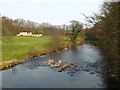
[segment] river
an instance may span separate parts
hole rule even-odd
[[[95,68],[94,70],[92,66],[92,71],[94,73],[90,73],[91,71],[86,71],[84,67],[86,67],[85,66],[87,62],[87,65],[91,63],[93,64],[101,61],[103,57],[102,57],[100,52],[98,48],[97,47],[92,45],[89,43],[84,43],[84,44],[72,47],[73,48],[66,48],[62,50],[48,55],[42,56],[40,56],[36,58],[26,60],[25,62],[16,66],[11,69],[5,70],[0,72],[1,74],[2,72],[2,87],[5,88],[102,88],[106,87],[106,84],[105,84],[101,73],[96,73]],[[47,66],[42,66],[38,64],[41,63],[43,61],[50,60],[48,59],[61,60],[64,62],[71,62],[75,63],[79,66],[83,66],[84,69],[82,69],[78,71],[72,75],[69,74],[68,71],[64,71],[60,72],[56,69],[51,68]]]

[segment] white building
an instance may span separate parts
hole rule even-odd
[[[32,34],[32,32],[19,32],[21,33],[17,34],[17,36],[32,36],[41,37],[43,35],[41,34]]]

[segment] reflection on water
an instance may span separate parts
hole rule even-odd
[[[58,72],[58,70],[57,69],[53,69],[49,67],[38,65],[42,62],[51,59],[59,60],[63,60],[63,62],[71,62],[76,63],[80,66],[85,66],[84,62],[85,63],[88,62],[92,63],[99,62],[102,58],[100,54],[98,49],[94,46],[90,45],[92,44],[85,43],[85,44],[74,47],[67,49],[65,49],[49,55],[43,56],[38,57],[33,59],[27,60],[22,64],[20,64],[12,69],[2,71],[3,77],[3,87],[6,88],[97,88],[104,87],[106,86],[103,82],[101,74],[99,73],[90,74],[90,72],[82,70],[81,70],[73,75],[74,76],[70,76],[68,73],[68,71]]]

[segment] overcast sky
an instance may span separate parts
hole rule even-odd
[[[70,20],[76,20],[85,23],[84,17],[81,13],[85,14],[86,15],[92,15],[93,12],[98,12],[101,4],[103,2],[100,0],[0,0],[0,14],[6,16],[7,16],[13,19],[20,18],[27,20],[29,20],[40,23],[45,22],[47,22],[56,25],[68,24]]]

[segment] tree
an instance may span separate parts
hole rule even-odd
[[[78,21],[72,20],[71,22],[70,20],[71,26],[70,39],[71,41],[75,41],[79,33],[82,29],[82,23],[81,25]]]
[[[3,37],[5,35],[13,35],[14,34],[13,31],[13,26],[12,22],[13,24],[13,20],[7,17],[2,17],[2,33]]]
[[[120,72],[119,74],[120,70],[119,66],[120,60],[120,56],[119,54],[120,50],[119,46],[120,47],[119,41],[120,29],[119,25],[120,23],[120,11],[119,13],[120,7],[120,1],[118,2],[111,2],[112,0],[109,2],[104,2],[101,8],[100,14],[95,14],[91,17],[87,18],[89,22],[93,24],[93,27],[91,29],[97,33],[97,34],[96,38],[97,36],[98,42],[97,40],[98,45],[103,52],[105,57],[106,57],[105,61],[104,61],[106,65],[105,64],[106,68],[106,69],[108,77],[109,77],[115,80],[120,80]]]

